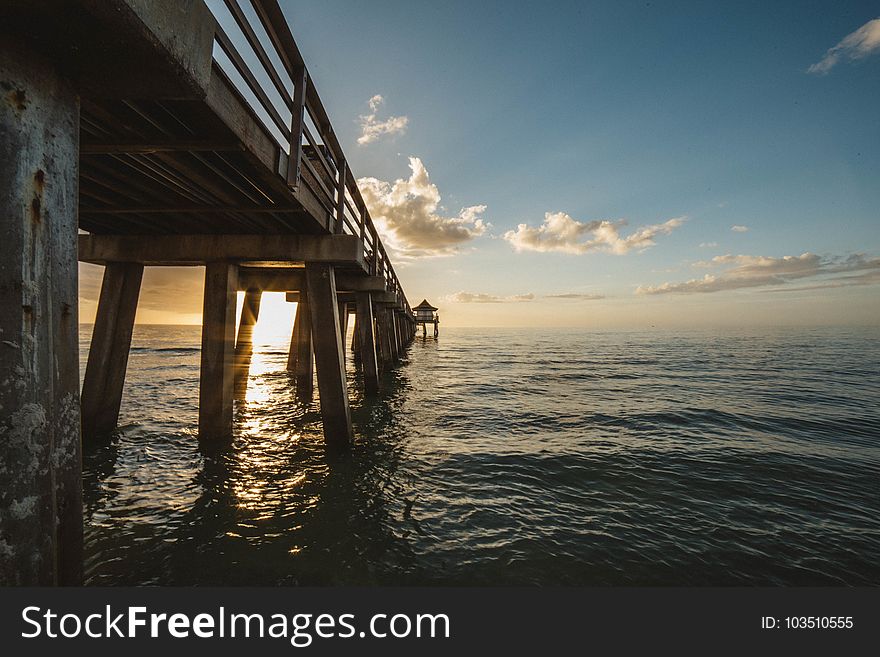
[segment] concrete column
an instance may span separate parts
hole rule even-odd
[[[233,418],[236,295],[238,266],[225,262],[211,262],[206,265],[203,313],[199,406],[199,438],[204,441],[228,440],[232,437]]]
[[[350,348],[354,358],[358,362],[360,361],[359,350],[360,346],[359,333],[359,326],[357,306],[356,307],[353,324],[352,338]]]
[[[358,346],[364,380],[365,392],[369,394],[375,394],[378,390],[378,369],[371,296],[368,292],[359,292],[356,296],[356,331],[355,336]]]
[[[307,292],[304,288],[299,295],[288,361],[288,371],[293,372],[296,378],[297,392],[301,397],[311,397],[313,392],[314,357],[311,330],[311,323]]]
[[[262,294],[262,290],[246,290],[235,346],[234,370],[235,384],[235,394],[239,397],[243,396],[246,391],[250,365],[253,352],[253,329],[258,320]]]
[[[78,332],[77,240],[79,99],[54,68],[30,48],[6,35],[0,41],[0,296],[0,585],[37,585],[80,584],[82,580],[82,507]]]
[[[343,354],[343,358],[345,358],[346,352],[346,343],[348,323],[348,306],[346,302],[338,302],[338,308]]]
[[[382,307],[381,312],[381,319],[380,338],[383,355],[384,364],[386,369],[393,367],[397,359],[395,347],[395,341],[393,337],[393,324],[391,315],[392,311],[386,307]]]
[[[105,436],[113,432],[117,426],[138,300],[144,269],[143,264],[114,262],[106,264],[84,379],[82,393],[82,428],[84,440]]]
[[[400,347],[398,339],[396,313],[393,308],[389,308],[387,312],[390,349],[392,361],[395,365],[399,362],[400,356]]]
[[[329,446],[344,447],[350,445],[353,434],[346,382],[345,368],[334,272],[332,265],[306,263],[306,284],[310,310],[311,323],[325,441]]]

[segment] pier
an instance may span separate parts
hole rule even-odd
[[[205,445],[222,445],[232,437],[234,400],[247,378],[262,292],[284,292],[297,306],[288,362],[300,392],[310,394],[315,373],[327,447],[344,449],[352,441],[353,429],[346,388],[346,329],[350,313],[355,319],[353,350],[367,395],[378,392],[381,371],[394,367],[416,331],[416,320],[277,0],[225,0],[217,17],[202,0],[14,0],[0,5],[0,205],[4,228],[0,254],[0,584],[36,585],[77,584],[82,581],[81,442],[102,438],[116,430],[144,267],[158,266],[205,266],[198,434]],[[78,346],[78,261],[104,265],[103,283],[81,393]],[[235,326],[237,293],[246,293],[239,325]]]

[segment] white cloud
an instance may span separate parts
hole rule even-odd
[[[826,51],[825,56],[818,62],[812,65],[807,69],[807,73],[825,74],[843,59],[858,60],[880,50],[880,17],[869,21],[856,30],[845,37],[838,44]]]
[[[699,244],[700,249],[701,248],[714,248],[718,246],[718,242],[704,242]]]
[[[553,294],[545,295],[545,298],[552,299],[574,300],[581,301],[599,300],[605,298],[605,295],[599,294],[573,293],[561,293],[557,294]]]
[[[812,253],[805,253],[799,256],[772,257],[741,255],[729,255],[717,256],[711,260],[694,263],[695,267],[721,269],[717,274],[707,273],[701,278],[679,283],[667,282],[657,286],[641,286],[635,291],[639,294],[653,295],[675,293],[679,294],[705,293],[747,288],[789,285],[793,281],[813,278],[818,282],[811,287],[790,289],[815,289],[819,287],[839,287],[851,285],[862,285],[880,282],[880,258],[870,259],[861,254],[844,257],[822,257]]]
[[[627,224],[624,220],[614,222],[603,220],[580,222],[563,212],[552,213],[548,211],[542,224],[536,228],[522,223],[514,230],[506,232],[503,237],[518,251],[558,252],[574,254],[582,254],[595,251],[612,253],[622,255],[634,250],[642,250],[655,244],[654,238],[659,235],[670,233],[684,223],[686,217],[677,217],[660,224],[645,226],[625,236],[620,235],[619,228]]]
[[[535,297],[533,293],[515,295],[504,297],[483,293],[476,293],[461,291],[456,293],[442,297],[440,301],[455,303],[492,303],[519,302],[526,302],[533,301]]]
[[[484,233],[489,225],[481,218],[486,209],[485,204],[462,208],[457,216],[447,217],[437,213],[441,198],[438,188],[430,180],[428,172],[420,159],[416,157],[409,157],[411,176],[407,179],[399,179],[392,183],[369,177],[359,179],[358,183],[368,209],[386,246],[404,258],[415,257],[453,255],[459,246]]]
[[[407,116],[392,116],[380,121],[377,117],[379,109],[384,102],[384,98],[378,94],[372,97],[368,102],[370,109],[370,114],[360,115],[361,134],[357,140],[357,144],[364,145],[375,142],[384,135],[402,134],[406,130],[409,120]]]
[[[741,233],[747,232],[749,231],[749,227],[744,225],[733,225],[730,230],[734,232]]]

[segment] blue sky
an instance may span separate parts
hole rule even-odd
[[[855,59],[842,58],[826,72],[808,72],[835,44],[880,14],[877,3],[627,3],[355,2],[327,1],[284,5],[295,35],[357,175],[388,181],[409,177],[408,156],[419,157],[443,199],[438,214],[455,217],[462,207],[486,205],[482,218],[492,226],[481,235],[458,246],[456,256],[414,259],[399,268],[409,295],[445,300],[453,319],[468,323],[541,323],[549,312],[568,325],[613,305],[611,323],[641,322],[643,313],[662,322],[693,307],[715,309],[752,307],[755,322],[783,320],[782,314],[808,322],[812,311],[829,318],[865,323],[877,320],[876,285],[839,286],[770,295],[771,286],[649,298],[634,291],[703,277],[704,271],[692,263],[726,255],[781,258],[809,253],[836,259],[861,253],[869,260],[880,254],[880,51]],[[579,222],[626,219],[620,234],[685,216],[683,224],[648,247],[624,254],[517,251],[502,236],[522,222],[538,228],[547,212],[563,212]],[[370,113],[366,102],[377,93],[385,99],[376,116],[407,116],[406,130],[359,147],[359,116]],[[537,303],[458,304],[453,295],[461,291],[500,299],[534,293]],[[603,294],[607,299],[573,303],[540,298],[559,293]],[[788,286],[807,287],[800,276]]]
[[[880,16],[880,4],[868,2],[445,2],[325,0],[281,3],[373,216],[394,249],[394,261],[412,304],[430,298],[448,324],[602,326],[880,323]],[[194,297],[189,318],[197,322],[200,302]],[[365,122],[377,132],[364,144]]]

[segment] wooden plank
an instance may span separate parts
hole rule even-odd
[[[377,356],[372,303],[369,292],[361,292],[356,295],[357,312],[356,325],[356,334],[358,345],[358,355],[360,359],[364,380],[365,392],[369,395],[375,394],[378,390],[379,373]]]
[[[212,442],[231,440],[233,425],[234,367],[237,266],[228,262],[216,261],[207,263],[205,274],[199,402],[199,437],[201,441]]]
[[[213,67],[205,101],[210,109],[246,148],[267,170],[276,171],[281,147],[246,102],[236,90],[234,85],[216,63]],[[284,138],[290,138],[287,133]]]
[[[263,87],[259,82],[238,51],[232,41],[219,24],[216,28],[215,37],[216,41],[259,102],[263,111],[268,115],[282,135],[289,129]]]
[[[259,38],[241,8],[237,0],[225,0],[225,4],[241,30],[246,39],[248,44],[253,50],[289,111],[293,109],[293,105],[289,92],[269,56],[263,47]]]
[[[302,211],[301,206],[280,206],[240,205],[179,205],[175,206],[151,205],[134,206],[126,205],[114,205],[107,207],[80,207],[80,213],[85,214],[203,214],[237,213],[260,214],[291,213],[298,213]]]
[[[80,144],[80,154],[85,155],[118,154],[149,154],[161,152],[177,153],[182,152],[236,152],[244,150],[244,145],[239,142],[174,140],[165,142],[149,143],[138,142],[134,143],[89,142]]]
[[[138,262],[151,265],[195,265],[221,260],[248,262],[275,262],[292,264],[310,261],[343,265],[357,271],[365,271],[362,251],[357,237],[348,235],[157,235],[91,235],[79,235],[79,257],[81,261],[103,264],[107,262]]]
[[[262,293],[260,289],[248,289],[245,294],[235,346],[235,356],[234,360],[235,392],[236,396],[242,396],[246,391],[250,365],[253,352],[253,332],[255,324],[258,320]]]
[[[239,290],[246,290],[250,288],[258,288],[264,291],[285,292],[299,291],[304,286],[304,268],[300,267],[269,268],[265,267],[261,268],[242,266],[239,272]],[[360,291],[369,292],[385,292],[384,280],[379,277],[336,270],[336,277],[337,290],[339,293]],[[287,301],[295,302],[296,298],[292,298]]]
[[[83,437],[84,441],[109,435],[116,429],[120,409],[137,305],[143,274],[144,266],[138,263],[115,263],[109,263],[105,268],[95,323],[92,334],[81,397],[81,410]]]
[[[347,392],[342,340],[339,329],[340,318],[338,314],[334,268],[330,265],[307,262],[306,267],[306,286],[310,309],[311,324],[325,441],[329,447],[348,447],[352,441],[353,433]]]

